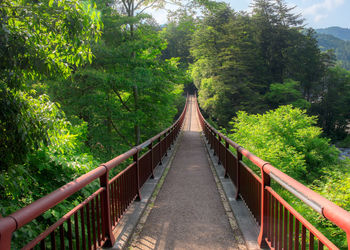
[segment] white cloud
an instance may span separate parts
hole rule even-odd
[[[303,14],[307,15],[312,16],[315,22],[318,22],[323,19],[327,17],[328,17],[328,13],[332,10],[344,4],[345,1],[343,0],[323,0],[323,2],[317,3],[312,5],[308,7],[303,10]]]

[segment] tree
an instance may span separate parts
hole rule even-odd
[[[167,47],[163,50],[161,59],[169,59],[175,57],[179,57],[180,67],[187,69],[189,64],[193,62],[192,58],[190,54],[190,45],[193,34],[196,28],[196,21],[193,13],[185,9],[181,9],[171,14],[170,21],[162,31],[162,36],[167,42]]]
[[[236,111],[241,110],[258,111],[261,107],[259,93],[262,92],[265,68],[261,60],[260,52],[254,39],[251,20],[247,14],[243,13],[236,13],[229,8],[225,8],[208,14],[203,21],[194,34],[191,46],[191,51],[195,63],[191,66],[194,83],[198,89],[200,106],[207,112],[213,116],[220,126],[226,126]]]
[[[318,115],[320,125],[324,130],[325,134],[334,139],[344,139],[348,133],[347,128],[349,122],[350,106],[350,72],[338,67],[334,67],[328,69],[320,84],[321,90],[318,96],[318,99],[312,103],[311,112]]]
[[[307,109],[310,108],[311,104],[304,99],[302,94],[300,90],[300,83],[289,79],[290,80],[287,80],[283,83],[275,83],[270,85],[270,90],[265,96],[271,108],[277,108],[282,105],[292,104],[295,108],[296,107],[303,109]]]
[[[128,29],[129,35],[128,39],[132,42],[137,38],[135,35],[135,29],[138,25],[142,23],[138,22],[142,19],[144,11],[149,8],[160,8],[164,6],[165,0],[150,0],[152,1],[144,0],[118,0],[113,3],[117,6],[117,9],[121,15],[125,15],[127,16],[126,20],[125,18]],[[139,85],[135,84],[131,87],[133,88],[133,94],[132,96],[134,105],[134,109],[137,111],[140,107],[139,102],[139,91],[138,86]],[[141,136],[140,125],[137,117],[134,121],[135,141],[135,145],[138,145],[141,141]],[[135,57],[137,52],[133,50],[131,56]]]
[[[19,88],[24,82],[24,80],[37,78],[60,72],[66,77],[78,66],[89,60],[93,59],[90,46],[90,40],[97,40],[100,35],[101,29],[101,24],[99,18],[99,14],[95,6],[75,0],[58,1],[46,0],[33,1],[19,0],[13,1],[2,1],[0,8],[0,16],[2,25],[0,28],[0,55],[2,59],[0,63],[0,80],[6,83],[9,88]]]
[[[304,20],[300,18],[300,14],[293,14],[292,12],[295,7],[291,8],[288,7],[283,0],[254,0],[251,6],[253,8],[252,15],[255,26],[256,38],[258,42],[264,62],[267,66],[267,71],[270,76],[269,82],[282,82],[284,77],[288,56],[285,52],[288,48],[294,46],[294,42],[291,37],[294,36],[294,31],[300,31]]]
[[[0,28],[0,54],[2,59],[0,63],[0,102],[1,106],[0,119],[0,131],[1,165],[3,170],[11,166],[25,162],[27,154],[37,149],[41,143],[49,143],[45,118],[41,116],[40,107],[32,108],[25,95],[36,96],[33,92],[25,93],[31,86],[34,80],[48,78],[50,74],[59,74],[64,77],[68,76],[72,70],[92,58],[90,44],[100,37],[101,25],[98,12],[94,6],[74,0],[62,1],[17,1],[3,1],[0,6],[0,16],[2,24]]]
[[[93,63],[83,69],[77,70],[71,79],[55,81],[49,91],[56,101],[60,102],[69,117],[77,116],[88,123],[89,135],[88,145],[93,149],[94,154],[103,160],[107,160],[123,152],[141,141],[149,138],[170,125],[177,111],[175,105],[182,91],[182,87],[185,77],[178,69],[176,59],[160,60],[161,51],[166,48],[166,43],[157,31],[145,21],[148,17],[138,16],[139,21],[135,24],[134,39],[130,39],[130,31],[123,28],[129,24],[129,19],[122,16],[115,10],[108,7],[102,10],[102,19],[104,23],[104,31],[100,42],[94,46],[92,50],[95,56]]]
[[[166,48],[162,52],[161,59],[165,60],[173,58],[179,58],[179,67],[183,72],[184,75],[187,75],[188,80],[185,83],[185,92],[194,93],[196,90],[192,80],[187,72],[189,65],[193,63],[193,59],[190,53],[190,47],[192,36],[196,29],[197,21],[195,17],[195,12],[187,9],[180,8],[176,11],[172,13],[168,16],[169,22],[163,29],[161,32],[161,37],[166,40],[167,44]]]
[[[300,82],[300,91],[303,95],[299,99],[299,104],[306,104],[317,98],[318,84],[324,73],[325,68],[322,55],[318,47],[313,31],[303,29],[303,19],[297,14],[292,14],[293,8],[289,8],[284,1],[274,0],[255,0],[252,5],[253,10],[251,15],[243,12],[236,13],[228,7],[219,9],[214,12],[208,12],[193,35],[191,53],[194,59],[194,63],[191,67],[195,85],[198,89],[200,105],[207,111],[212,113],[213,119],[221,126],[228,127],[229,120],[241,109],[252,113],[259,113],[268,109],[270,105],[278,105],[270,98],[264,98],[269,91],[272,83],[287,83],[291,80]],[[285,86],[284,90],[296,92],[295,87]],[[305,97],[308,101],[301,101]]]

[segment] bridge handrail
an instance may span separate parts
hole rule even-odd
[[[126,152],[105,163],[85,174],[52,192],[21,209],[5,217],[0,217],[0,249],[11,249],[11,241],[12,233],[30,222],[83,188],[94,181],[100,178],[101,186],[105,191],[109,189],[109,184],[111,180],[108,179],[108,175],[109,171],[131,157],[134,157],[134,162],[128,168],[134,165],[138,165],[138,153],[143,149],[152,145],[155,141],[159,140],[159,147],[160,147],[161,137],[164,136],[165,144],[169,144],[173,142],[178,134],[183,123],[188,104],[188,93],[183,111],[177,120],[169,127],[158,134],[137,146],[132,148]],[[111,232],[112,228],[108,226],[110,218],[105,218],[106,223],[102,221],[107,228],[105,229],[110,241],[109,244],[114,244],[115,240]],[[139,183],[139,176],[137,176],[138,193],[140,199],[139,190],[141,186]],[[160,162],[162,157],[166,154],[160,148]],[[24,249],[33,244],[30,242]],[[123,171],[114,177],[116,177],[121,175]],[[106,212],[110,210],[109,206],[108,209],[104,210]],[[168,136],[170,141],[166,142]],[[165,149],[167,150],[167,145],[164,145]],[[139,170],[137,168],[137,175],[139,174]],[[80,204],[86,203],[86,200]],[[152,177],[153,175],[153,167],[152,169]],[[76,211],[76,207],[72,210]],[[46,231],[50,229],[49,227]]]
[[[276,168],[269,163],[258,157],[227,137],[225,135],[218,131],[205,120],[199,108],[198,101],[196,100],[198,116],[204,131],[206,128],[219,138],[219,142],[222,138],[223,141],[237,150],[237,152],[244,156],[248,159],[261,170],[262,182],[262,196],[264,196],[265,187],[270,185],[269,180],[270,177],[317,212],[343,230],[347,234],[348,249],[350,250],[350,213],[322,196]],[[260,239],[265,232],[262,233],[264,225],[263,216],[261,216],[261,225]],[[264,207],[262,204],[261,210],[261,214],[263,214],[267,211],[263,211]],[[265,201],[262,197],[262,203]]]

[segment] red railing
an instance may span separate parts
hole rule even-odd
[[[263,160],[254,155],[213,128],[204,118],[201,113],[197,102],[197,110],[201,126],[210,146],[214,151],[214,155],[218,155],[218,161],[222,164],[225,169],[225,176],[231,179],[236,189],[236,199],[241,198],[243,200],[260,227],[260,233],[258,238],[258,242],[261,247],[269,247],[273,249],[316,249],[323,249],[324,246],[330,249],[339,249],[335,245],[294,209],[279,195],[274,191],[270,185],[272,179],[285,189],[333,223],[343,230],[347,234],[348,249],[350,250],[350,213],[321,196]],[[242,160],[243,156],[256,166],[260,168],[262,178],[256,175]],[[235,151],[236,155],[231,152]]]
[[[11,248],[11,239],[14,232],[35,219],[51,208],[55,206],[97,179],[100,181],[100,188],[84,201],[69,212],[26,245],[25,241],[23,249],[31,249],[35,248],[46,249],[91,249],[95,249],[114,244],[115,240],[113,232],[119,221],[132,202],[136,199],[140,199],[140,189],[149,177],[153,177],[153,170],[158,164],[162,164],[162,159],[167,153],[167,151],[174,142],[182,126],[187,108],[188,99],[182,113],[176,122],[170,127],[147,141],[91,171],[56,190],[44,197],[8,216],[0,219],[0,250],[6,250]],[[109,180],[109,171],[131,158],[133,159],[131,164],[113,178]],[[139,158],[139,153],[147,148],[149,149]]]

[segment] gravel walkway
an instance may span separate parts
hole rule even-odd
[[[167,175],[164,183],[156,199],[152,209],[139,235],[132,240],[131,245],[131,249],[234,249],[243,248],[238,246],[228,219],[225,212],[213,175],[211,171],[203,142],[200,136],[200,128],[194,103],[192,97],[188,111],[180,144],[171,167]]]

